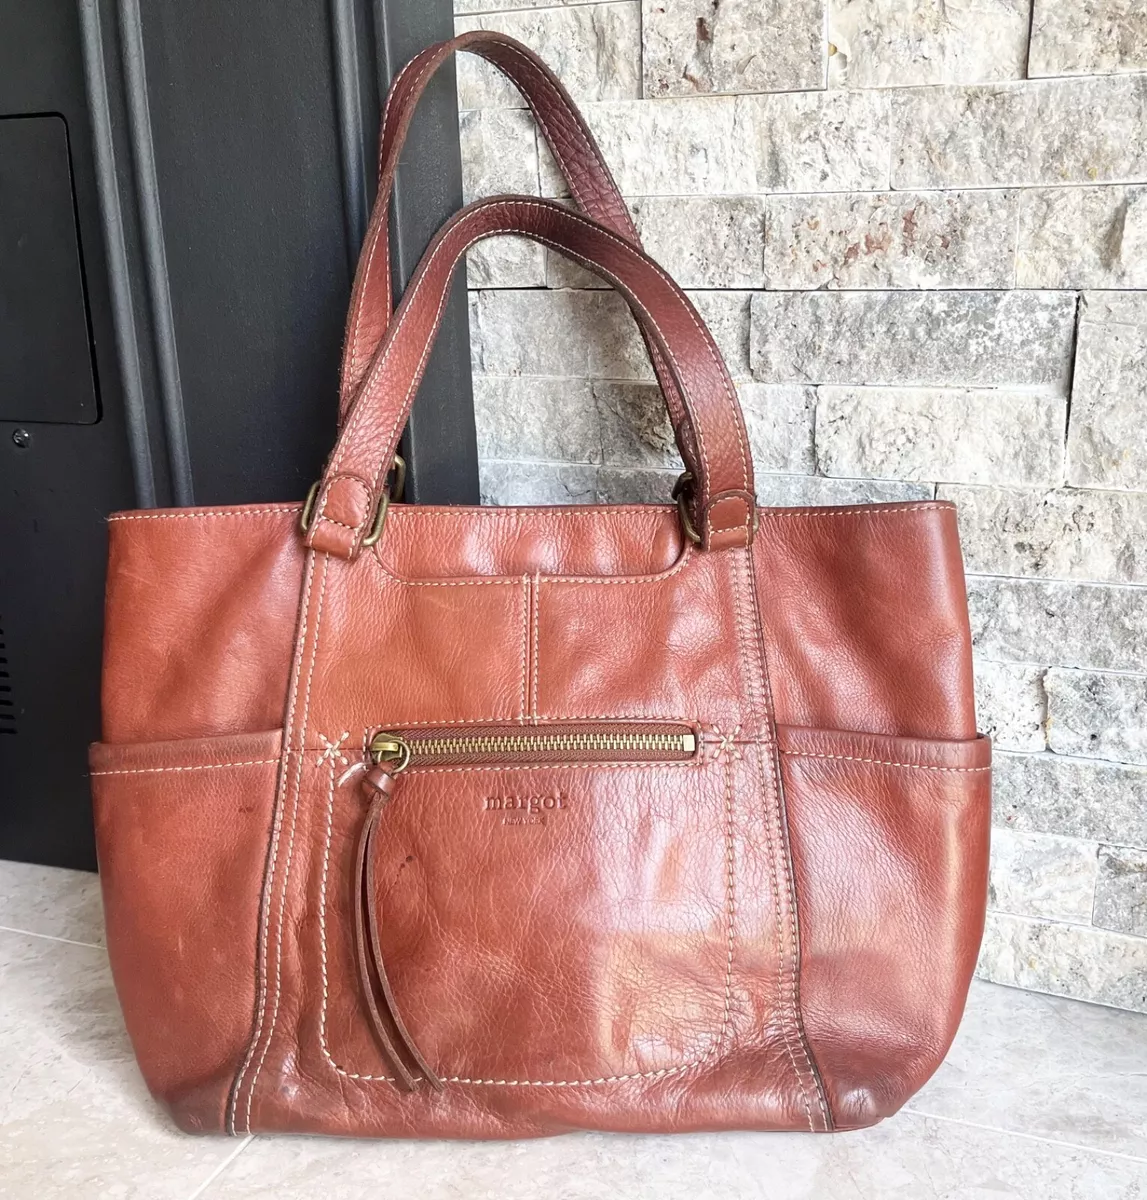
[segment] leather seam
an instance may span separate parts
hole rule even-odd
[[[817,518],[827,516],[847,516],[857,518],[891,515],[895,516],[910,512],[923,511],[953,511],[955,507],[949,504],[922,503],[893,506],[870,506],[860,505],[834,508],[813,506],[803,509],[790,509],[763,507],[757,507],[761,519],[776,520],[798,518]]]
[[[683,551],[677,562],[670,568],[658,573],[634,576],[605,576],[601,577],[585,576],[541,576],[542,581],[548,584],[565,585],[626,585],[655,584],[679,574],[690,565],[693,555],[693,549],[691,543]]]
[[[702,753],[691,759],[675,761],[637,760],[618,762],[602,761],[517,764],[496,764],[484,765],[474,764],[454,766],[410,766],[406,773],[411,775],[428,774],[490,772],[499,773],[512,773],[527,771],[547,770],[556,773],[568,769],[605,769],[622,770],[655,767],[659,769],[701,769],[717,758],[706,759]]]
[[[207,764],[195,764],[145,768],[100,770],[89,772],[91,777],[123,775],[133,775],[172,772],[182,772],[246,767],[277,764],[282,761],[282,756],[269,759]]]
[[[387,195],[380,198],[382,202],[382,213],[372,242],[363,276],[363,290],[356,308],[353,327],[349,341],[351,356],[349,365],[351,377],[357,376],[366,356],[360,353],[359,339],[365,306],[364,299],[374,260],[380,241],[386,245],[386,261],[387,269],[384,284],[388,301],[387,306],[391,311],[389,268],[389,242],[388,217],[391,199],[388,187]],[[386,133],[391,104],[409,70],[414,64],[418,56],[407,62],[395,78],[387,96],[383,111],[380,129],[383,139]],[[429,67],[427,62],[415,80],[415,85]],[[384,324],[383,337],[391,314],[388,310],[388,321]]]
[[[558,576],[538,573],[537,578],[547,584],[582,585],[632,585],[654,584],[670,578],[685,570],[692,560],[693,550],[691,544],[685,548],[675,564],[661,573],[627,576]],[[512,586],[517,586],[518,576],[471,577],[454,580],[410,580],[394,574],[382,562],[377,553],[371,558],[375,565],[387,579],[401,586],[412,587]]]
[[[522,656],[522,682],[520,712],[519,720],[524,725],[527,715],[527,698],[529,694],[530,660],[530,610],[532,606],[532,592],[529,575],[523,575],[521,580],[523,588],[522,625],[523,633]]]
[[[291,825],[281,887],[281,898],[275,936],[275,993],[268,1033],[248,1090],[245,1124],[249,1134],[254,1092],[277,1027],[281,996],[283,928],[288,899],[288,888],[292,863],[305,754],[300,752],[296,774],[294,802],[292,808]],[[312,648],[308,670],[301,720],[300,744],[305,747],[311,688],[318,652],[319,639],[329,560],[329,556],[325,555],[312,637]],[[288,751],[293,731],[288,728],[287,735]]]
[[[676,715],[615,713],[611,714],[588,714],[547,717],[547,723],[561,724],[594,721],[620,722],[625,721],[645,721],[653,723],[676,723],[706,728],[699,719]],[[505,715],[496,715],[488,717],[418,721],[403,721],[392,727],[400,729],[463,725],[499,725],[516,720]],[[393,728],[384,722],[376,722],[365,727],[364,732],[367,737],[373,730]],[[532,723],[527,720],[519,723],[528,728]]]
[[[804,1060],[809,1072],[825,1130],[832,1130],[832,1119],[819,1069],[814,1061],[804,1025],[800,993],[801,949],[799,935],[799,915],[791,853],[789,847],[783,776],[782,777],[768,658],[760,609],[751,545],[745,549],[743,564],[749,590],[765,702],[773,740],[770,746],[770,774],[773,780],[774,800],[773,812],[776,821],[777,855],[774,868],[775,876],[783,873],[787,887],[789,906],[788,930],[791,950],[790,985],[792,1015]],[[758,741],[757,749],[758,765],[763,774],[763,750]],[[816,1131],[809,1111],[809,1128]],[[807,1091],[804,1100],[808,1112]]]
[[[805,510],[792,510],[757,506],[759,520],[816,519],[828,516],[844,516],[856,518],[879,516],[894,516],[917,511],[953,511],[949,504],[925,503],[919,504],[883,507],[855,506],[844,508],[811,507]],[[280,506],[255,508],[243,507],[231,510],[114,513],[107,517],[107,522],[224,518],[245,518],[263,515],[279,515],[301,512],[302,504],[289,503]],[[541,513],[536,506],[495,506],[450,512],[434,510],[427,506],[395,506],[390,512],[400,520],[403,507],[410,509],[409,516],[413,519],[450,518],[461,521],[480,517],[522,519],[524,512]],[[637,517],[644,516],[640,509],[647,508],[661,514],[670,511],[667,505],[635,505],[630,507],[593,506],[578,511],[545,513],[543,520],[589,518],[610,515]]]
[[[350,525],[326,514],[319,512],[314,519],[314,527],[317,527],[319,522],[325,522],[339,526],[352,532],[357,534],[359,526],[355,525]]]
[[[605,515],[652,518],[650,524],[660,524],[665,517],[676,513],[675,506],[664,504],[605,505],[571,506],[567,509],[524,505],[486,506],[454,506],[449,509],[431,505],[400,504],[391,508],[391,514],[417,515],[421,519],[436,518],[469,519],[473,517],[497,517],[522,519],[525,514],[537,515],[544,520],[554,520],[599,517]],[[666,476],[672,476],[672,471],[667,469]]]
[[[243,507],[233,510],[192,511],[157,513],[117,513],[111,515],[106,519],[110,522],[149,520],[200,519],[220,517],[247,517],[259,515],[277,515],[301,512],[302,505],[294,503],[279,506],[255,508]]]
[[[810,759],[820,759],[846,761],[904,769],[929,771],[944,773],[972,773],[991,772],[992,766],[970,767],[962,767],[907,763],[890,760],[883,760],[863,757],[788,750],[779,750],[783,756]]]
[[[792,988],[786,989],[784,981],[785,961],[789,957],[791,973],[793,931],[783,917],[780,894],[781,874],[779,832],[774,823],[779,821],[778,806],[780,797],[774,794],[771,798],[765,783],[764,753],[761,738],[752,739],[756,747],[758,785],[763,803],[765,834],[768,852],[775,923],[774,950],[777,964],[775,976],[782,1037],[785,1050],[799,1087],[809,1129],[816,1131],[809,1100],[807,1083],[797,1062],[792,1040],[795,1000]],[[749,659],[749,639],[746,627],[740,576],[742,572],[735,567],[729,572],[738,637],[739,659],[742,667],[750,711],[755,723],[763,717],[767,723],[771,719],[767,691],[761,696],[764,712],[759,712],[752,664]],[[753,576],[748,572],[748,583],[753,586]],[[746,547],[745,556],[747,561],[749,551]],[[738,553],[737,561],[740,566],[741,557]]]
[[[724,771],[726,780],[724,821],[726,845],[725,917],[727,949],[723,988],[723,1018],[716,1038],[704,1054],[690,1062],[644,1072],[634,1072],[590,1079],[560,1080],[475,1079],[455,1074],[444,1078],[443,1083],[476,1086],[582,1087],[640,1079],[658,1079],[681,1074],[698,1068],[718,1053],[725,1044],[731,1022],[732,994],[732,968],[734,959],[736,932],[736,892],[733,794],[731,760],[726,760]],[[331,762],[329,772],[326,837],[320,886],[319,922],[322,983],[319,1029],[320,1050],[325,1060],[341,1076],[361,1082],[396,1082],[391,1076],[352,1072],[334,1061],[326,1039],[326,1021],[329,993],[326,929],[326,886],[329,874],[330,854],[333,837],[333,821],[335,790],[335,768]],[[603,764],[586,764],[597,767]]]
[[[374,486],[368,486],[366,482],[353,473],[333,474],[329,482],[322,490],[321,502],[314,519],[315,527],[322,519],[340,526],[357,534],[361,521],[354,525],[350,525],[326,514],[325,510],[329,499],[331,489],[338,480],[345,479],[359,486],[365,494],[367,514],[364,520],[368,520],[374,497]]]
[[[544,520],[554,520],[599,517],[605,515],[656,518],[650,524],[660,524],[663,518],[676,512],[675,506],[665,504],[633,505],[571,506],[568,510],[526,505],[515,505],[479,507],[455,506],[447,510],[438,506],[428,505],[402,504],[391,507],[390,514],[417,515],[419,519],[438,518],[464,519],[468,521],[473,517],[498,517],[522,519],[525,514],[537,514]],[[668,476],[672,475],[672,470],[664,472]]]
[[[533,628],[531,697],[532,718],[534,723],[538,721],[539,662],[540,591],[540,575],[535,574],[532,590]]]
[[[308,559],[300,613],[300,630],[296,647],[280,756],[281,762],[276,801],[276,809],[262,896],[257,970],[259,983],[255,1029],[234,1084],[230,1100],[228,1121],[232,1135],[237,1134],[236,1122],[239,1099],[257,1047],[262,1038],[268,989],[268,935],[283,820],[289,791],[289,742],[305,650],[311,592],[314,578],[314,555],[310,554]],[[247,1132],[250,1132],[248,1104]]]
[[[846,755],[839,755],[787,750],[780,751],[784,757],[846,761],[901,769],[920,770],[944,773],[991,773],[992,766],[972,767],[961,767],[908,763]],[[279,764],[281,757],[267,759],[205,764],[197,764],[144,768],[99,770],[89,772],[91,777],[99,777],[239,768]],[[761,739],[732,738],[730,745],[755,744]],[[561,764],[581,767],[604,764]],[[324,750],[329,753],[334,744],[328,744]],[[574,721],[578,718],[560,718],[566,721]],[[495,724],[499,722],[496,718],[487,723]],[[470,767],[465,769],[484,769],[488,768]],[[434,768],[414,768],[428,771]],[[464,722],[481,724],[486,722]],[[524,767],[515,769],[533,769]]]
[[[753,521],[753,515],[756,510],[755,495],[746,488],[743,496],[725,494],[725,499],[741,499],[746,505],[747,510],[746,519],[742,522],[727,526],[717,526],[710,521],[710,534],[718,534],[743,529],[749,529]],[[740,441],[740,435],[738,431],[738,438]]]

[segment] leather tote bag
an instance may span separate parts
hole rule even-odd
[[[187,1131],[280,1131],[402,1137],[516,1137],[572,1130],[836,1130],[868,1125],[897,1110],[939,1064],[955,1032],[975,963],[986,903],[990,743],[975,732],[967,603],[953,507],[931,502],[795,509],[759,508],[738,397],[712,337],[683,291],[646,255],[598,149],[562,87],[524,46],[484,32],[428,49],[395,80],[383,122],[381,185],[352,296],[336,444],[308,503],[116,513],[111,519],[103,704],[105,740],[90,752],[109,953],[130,1036],[148,1086]],[[625,297],[652,356],[686,467],[674,504],[493,509],[398,504],[394,456],[458,261],[479,239],[508,232],[531,238],[595,272]],[[479,52],[524,91],[581,211],[523,195],[475,202],[443,226],[392,314],[387,243],[387,197],[413,105],[434,68],[457,47]]]

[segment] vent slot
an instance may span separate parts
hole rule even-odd
[[[6,641],[2,623],[0,623],[0,736],[17,733],[16,722],[16,713],[7,653]]]

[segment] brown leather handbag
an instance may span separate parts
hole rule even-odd
[[[953,506],[934,502],[803,509],[758,509],[742,412],[714,341],[681,289],[645,253],[600,153],[566,93],[535,56],[508,38],[481,32],[426,50],[396,79],[383,120],[381,186],[352,296],[336,447],[307,504],[128,512],[111,517],[104,687],[104,740],[91,754],[109,953],[129,1031],[147,1083],[186,1130],[314,1132],[376,1136],[518,1137],[572,1130],[847,1129],[894,1113],[942,1060],[961,1014],[981,935],[986,894],[991,748],[975,731],[967,606]],[[686,466],[675,505],[500,509],[418,507],[391,503],[391,466],[459,258],[480,238],[521,233],[587,266],[625,295],[651,353]],[[499,197],[466,207],[434,239],[393,316],[389,296],[387,197],[412,108],[434,68],[457,47],[479,52],[525,93],[582,213],[533,197]]]

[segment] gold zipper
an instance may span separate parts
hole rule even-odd
[[[646,727],[620,724],[561,729],[511,730],[480,730],[458,735],[437,730],[376,733],[369,745],[369,755],[375,766],[386,763],[391,774],[398,773],[410,765],[477,762],[513,764],[515,760],[554,761],[555,765],[566,759],[587,756],[606,761],[615,756],[622,760],[649,761],[682,759],[695,755],[697,748],[696,732],[684,726],[668,725]]]

